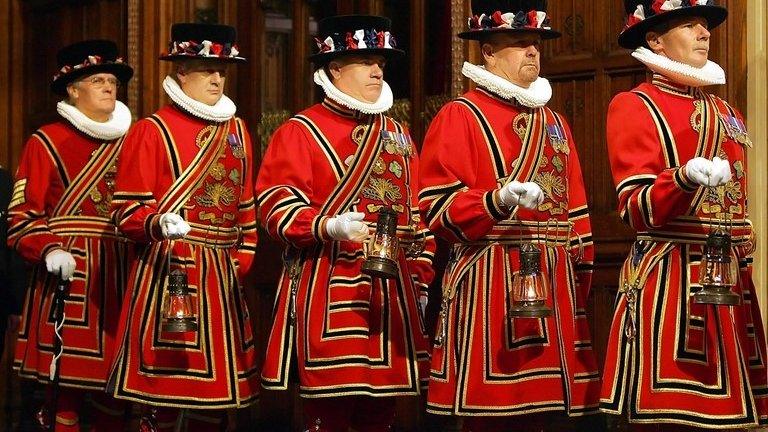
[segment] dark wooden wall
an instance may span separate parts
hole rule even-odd
[[[55,70],[55,52],[66,44],[88,38],[113,38],[137,72],[132,83],[120,91],[138,119],[149,114],[167,101],[160,84],[171,66],[156,59],[166,48],[172,22],[206,20],[234,25],[238,28],[240,49],[250,61],[229,75],[228,92],[238,105],[239,115],[246,119],[255,142],[264,145],[270,133],[284,118],[316,101],[320,95],[311,81],[312,67],[305,59],[314,48],[311,38],[318,19],[334,14],[363,13],[385,14],[394,19],[394,31],[409,53],[407,61],[390,66],[386,73],[396,95],[395,115],[409,124],[418,142],[439,106],[469,84],[458,75],[463,57],[477,62],[477,47],[459,41],[451,32],[465,23],[469,0],[29,0],[0,0],[0,125],[0,165],[15,169],[25,138],[40,125],[55,118],[55,101],[47,87]],[[594,345],[602,361],[617,284],[617,272],[633,234],[621,224],[616,212],[616,200],[605,150],[605,114],[611,96],[646,79],[645,69],[615,43],[624,18],[620,0],[558,0],[549,4],[554,28],[562,30],[563,38],[544,44],[543,74],[552,80],[555,94],[550,106],[566,115],[572,127],[582,163],[591,212],[597,255],[590,309]],[[725,68],[730,82],[718,91],[737,106],[746,109],[746,0],[727,0],[731,18],[713,34],[713,58]],[[248,294],[255,329],[264,347],[279,267],[279,245],[263,235]],[[258,405],[239,414],[243,430],[298,431],[301,404],[294,392],[265,392]],[[420,403],[411,398],[399,401],[398,431],[438,430],[437,421],[421,414]],[[434,285],[429,313],[434,317],[439,301],[439,286]],[[573,430],[573,426],[559,424],[551,430]]]

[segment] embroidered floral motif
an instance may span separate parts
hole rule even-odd
[[[241,184],[241,176],[239,170],[235,168],[230,171],[229,178],[233,183],[238,185]]]
[[[226,170],[223,164],[219,162],[217,162],[210,168],[209,173],[215,180],[220,181],[223,179],[226,174]]]
[[[562,196],[566,189],[562,178],[556,176],[550,172],[546,172],[537,174],[534,181],[536,183],[541,187],[546,197],[554,200],[555,196]]]
[[[366,198],[373,200],[378,200],[386,203],[396,201],[402,198],[402,194],[399,187],[395,185],[389,180],[380,178],[371,178],[368,185],[362,191],[362,195]]]
[[[235,201],[235,196],[233,188],[228,187],[222,183],[205,183],[205,195],[195,196],[195,200],[201,205],[205,207],[214,207],[222,211],[221,204],[228,205]]]
[[[403,168],[401,164],[400,164],[396,161],[392,161],[389,165],[389,171],[397,177],[398,179],[402,177],[403,172]]]

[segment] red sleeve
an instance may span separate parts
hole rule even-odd
[[[311,142],[302,126],[294,121],[290,120],[277,129],[272,138],[262,161],[255,188],[259,207],[258,217],[270,235],[296,247],[303,248],[328,239],[321,226],[324,218],[319,215],[319,209],[311,206],[313,190]]]
[[[34,263],[41,261],[48,252],[55,248],[63,248],[63,240],[49,230],[48,223],[49,213],[52,209],[47,202],[50,193],[63,192],[63,183],[57,172],[55,163],[45,146],[34,134],[27,142],[21,157],[8,214],[9,227],[7,240],[9,247],[15,248],[26,261]]]
[[[138,121],[126,136],[118,161],[115,190],[112,202],[113,216],[116,225],[122,233],[135,242],[144,243],[163,240],[158,222],[156,189],[158,185],[158,179],[167,170],[168,162],[165,152],[165,146],[156,127],[148,119]]]
[[[435,275],[434,268],[432,264],[435,256],[436,246],[434,235],[426,226],[419,214],[419,209],[415,197],[418,185],[419,167],[420,162],[418,155],[414,155],[410,160],[411,181],[410,186],[412,195],[409,201],[411,214],[417,218],[415,238],[424,240],[424,250],[417,256],[409,259],[409,270],[415,286],[421,294],[426,295],[429,285],[433,280]]]
[[[572,133],[568,124],[563,119],[562,123],[565,127],[570,149],[570,154],[568,160],[568,220],[572,227],[572,234],[570,240],[570,254],[577,261],[575,266],[577,288],[582,295],[581,299],[587,299],[590,290],[594,261],[594,246],[586,194],[579,158]]]
[[[608,109],[607,128],[608,153],[618,196],[620,215],[624,221],[640,232],[660,227],[688,210],[698,186],[685,176],[685,169],[678,167],[666,168],[661,146],[656,127],[648,109],[637,95],[630,93],[621,93],[613,99]]]
[[[253,193],[254,188],[253,179],[253,148],[250,136],[243,122],[238,118],[238,126],[242,133],[245,139],[244,143],[246,155],[245,171],[243,174],[243,187],[238,206],[237,224],[241,231],[241,240],[235,253],[235,258],[238,260],[241,274],[247,274],[252,265],[258,240],[256,216],[256,208]]]
[[[477,149],[474,143],[474,128],[467,108],[456,102],[451,102],[442,109],[432,122],[425,138],[421,156],[419,206],[428,228],[440,236],[452,242],[470,241],[481,237],[490,231],[497,222],[506,218],[512,209],[502,209],[496,200],[495,189],[475,188],[478,169],[490,169],[490,167],[478,167]]]

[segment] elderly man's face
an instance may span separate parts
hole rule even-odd
[[[222,63],[214,62],[192,60],[181,62],[177,65],[177,78],[181,88],[186,95],[197,101],[211,106],[216,104],[220,100],[224,93],[227,65]]]
[[[662,33],[650,32],[646,35],[646,40],[650,48],[656,53],[667,57],[672,60],[698,68],[702,67],[707,64],[710,40],[707,20],[701,17],[689,17],[670,21],[668,30]]]
[[[482,43],[481,48],[486,69],[492,73],[506,79],[512,83],[521,87],[527,88],[539,77],[540,67],[540,48],[541,38],[539,34],[530,33],[503,33],[492,35]]]
[[[94,121],[103,122],[108,121],[110,116],[115,109],[117,89],[119,85],[119,81],[113,74],[107,73],[97,73],[99,74],[89,75],[81,79],[70,84],[67,88],[70,103],[75,106],[78,110]]]
[[[380,55],[348,55],[330,62],[328,66],[333,84],[340,90],[358,100],[369,103],[376,102],[381,94],[383,83],[383,72],[385,65],[385,58]]]

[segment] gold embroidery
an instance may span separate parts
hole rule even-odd
[[[723,208],[720,204],[709,202],[703,202],[701,206],[702,212],[706,214],[714,214],[721,213],[723,209]]]
[[[229,179],[234,183],[239,185],[240,183],[241,185],[241,178],[238,168],[237,170],[236,168],[231,171],[229,175]]]
[[[198,216],[199,220],[204,221],[209,221],[213,224],[220,224],[227,220],[231,221],[235,219],[235,215],[230,213],[223,213],[221,218],[217,217],[215,213],[209,213],[204,211],[200,211]]]
[[[695,109],[690,118],[690,124],[694,131],[699,132],[701,128],[701,118],[703,110],[703,101],[698,99],[694,101],[694,105]]]
[[[389,171],[397,177],[398,179],[402,177],[403,171],[403,167],[396,161],[392,161],[389,166]]]
[[[113,196],[115,184],[114,178],[117,170],[116,161],[108,169],[103,178],[106,188],[106,192],[104,195],[98,188],[98,184],[93,187],[89,194],[92,201],[95,205],[95,209],[98,215],[105,217],[109,217],[111,210],[111,203]]]
[[[566,188],[561,177],[556,176],[550,172],[538,173],[533,181],[539,185],[547,198],[554,199],[555,195],[562,196]]]
[[[561,139],[550,136],[550,142],[552,146],[556,152],[568,154],[570,153],[570,149],[568,145],[568,142],[566,138]]]
[[[195,139],[196,145],[201,148],[206,144],[207,144],[210,139],[210,135],[214,132],[216,126],[209,125],[199,131]]]
[[[539,160],[537,170],[539,170],[545,167],[549,164],[549,159],[545,156]]]
[[[234,190],[221,183],[214,183],[212,184],[206,183],[205,188],[205,195],[195,196],[195,200],[201,205],[205,207],[214,207],[221,210],[221,204],[228,205],[234,201],[235,197]]]
[[[742,198],[743,195],[741,189],[741,185],[739,182],[735,182],[731,180],[731,181],[727,182],[725,186],[724,185],[725,194],[731,201],[735,203]]]
[[[512,125],[513,129],[521,140],[524,140],[525,136],[527,132],[530,119],[530,114],[526,113],[519,113],[513,120]]]
[[[352,141],[359,145],[361,144],[364,136],[368,128],[368,124],[364,125],[362,124],[357,126],[352,130],[351,137]]]
[[[395,201],[402,198],[402,195],[399,187],[395,185],[389,180],[380,178],[371,178],[368,185],[362,191],[362,195],[367,198],[373,200],[379,200],[385,203]]]
[[[367,211],[372,214],[378,212],[383,206],[384,205],[368,204],[366,207]],[[398,204],[394,204],[390,206],[394,210],[399,213],[403,213],[405,211],[405,207],[402,205]]]
[[[743,164],[741,160],[737,160],[739,161],[734,162],[733,166],[736,173],[737,180],[738,179],[740,179],[744,177],[744,168]]]
[[[564,164],[562,160],[559,155],[554,155],[552,159],[552,164],[560,174],[562,172],[564,168]]]
[[[8,208],[10,209],[25,202],[25,190],[27,182],[27,178],[23,178],[16,181],[14,185],[13,193],[11,201]]]
[[[386,170],[387,167],[385,162],[384,162],[382,158],[378,157],[375,161],[372,169],[375,174],[379,175],[383,174]]]
[[[220,181],[224,178],[226,172],[225,168],[223,164],[219,162],[217,162],[209,168],[209,173],[215,180]]]

